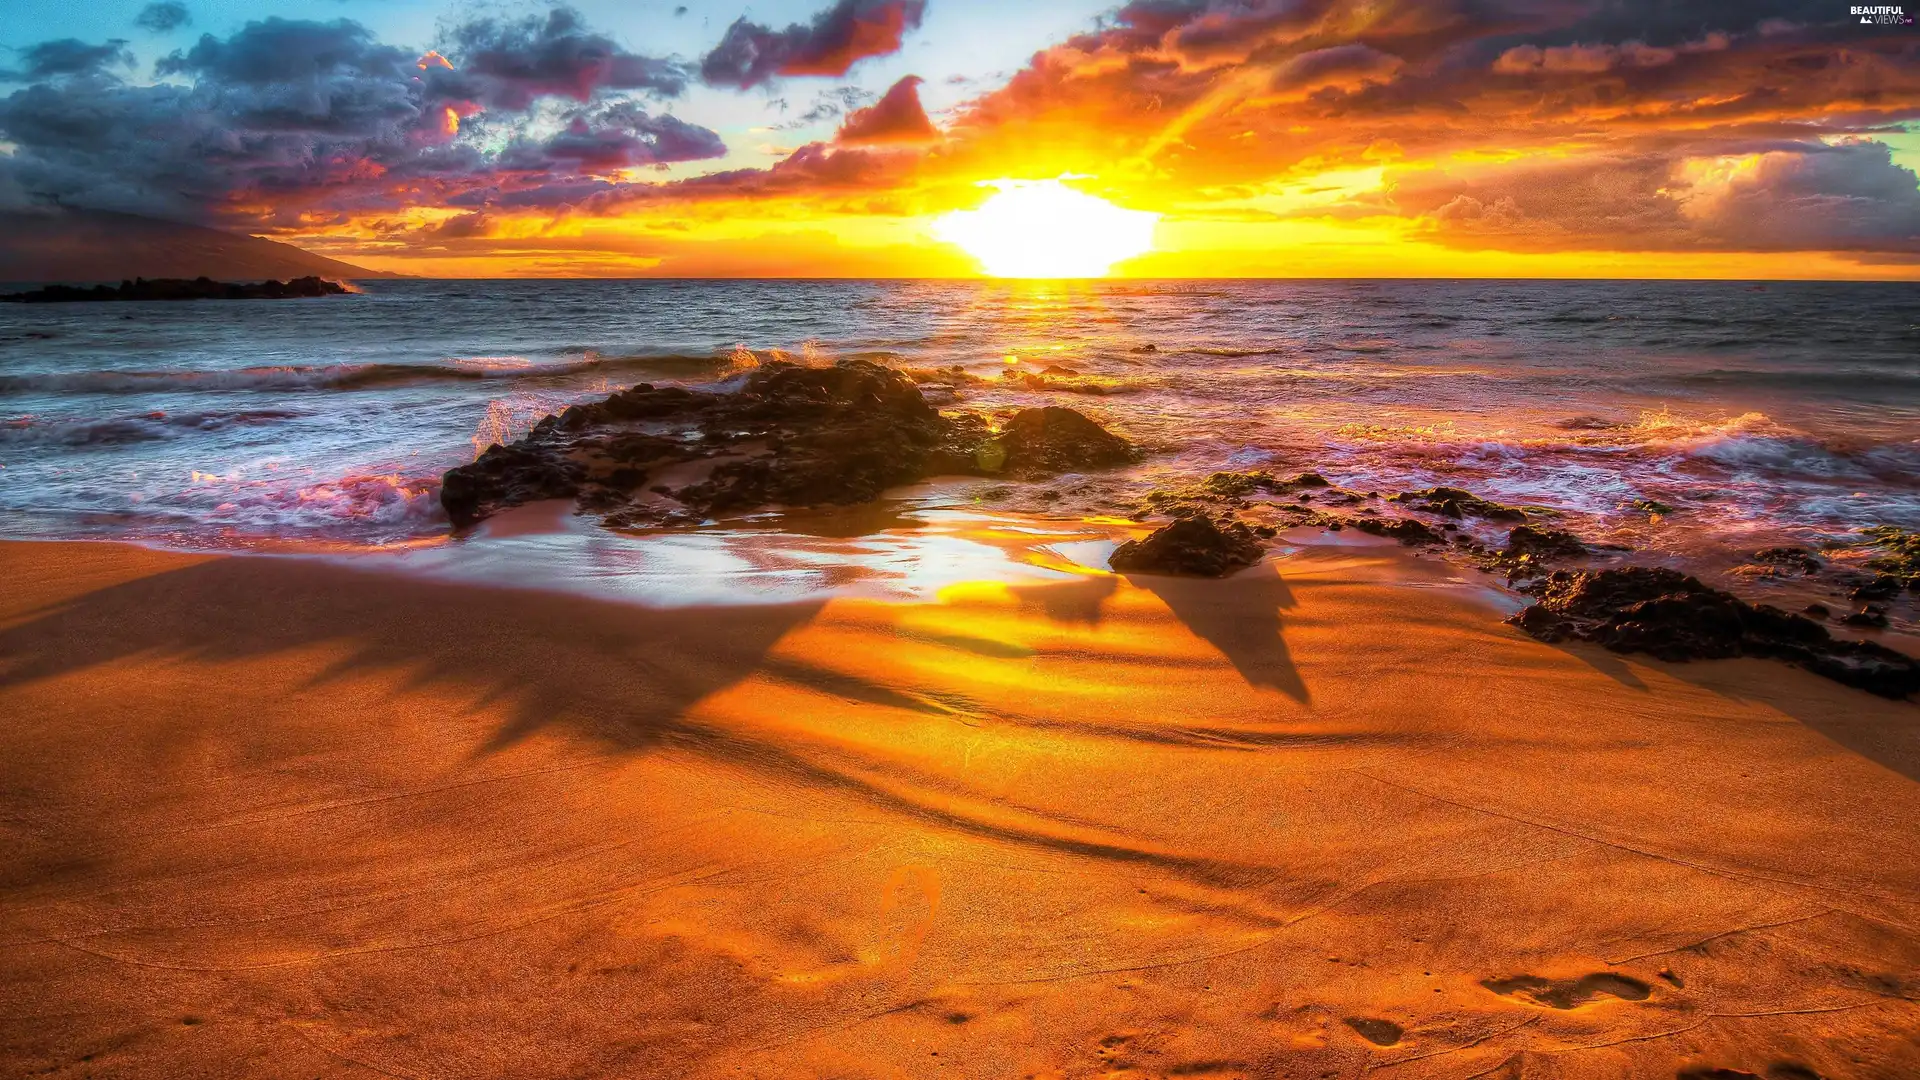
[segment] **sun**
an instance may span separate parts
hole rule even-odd
[[[1114,263],[1150,251],[1158,213],[1122,209],[1103,199],[1068,187],[1059,180],[994,180],[982,184],[999,189],[977,209],[947,212],[933,221],[932,230],[937,239],[957,245],[978,260],[986,274],[997,277],[1048,278],[1105,277]]]

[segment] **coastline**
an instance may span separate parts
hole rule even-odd
[[[920,603],[834,596],[667,608],[373,570],[361,560],[182,554],[108,543],[0,542],[0,712],[5,714],[3,1045],[22,1069],[162,1076],[200,1073],[428,1076],[1019,1076],[1170,1075],[1621,1076],[1723,1068],[1773,1078],[1906,1076],[1920,1067],[1920,880],[1920,711],[1760,659],[1674,665],[1526,638],[1484,587],[1390,545],[1302,545],[1224,582],[1082,574],[951,583]]]

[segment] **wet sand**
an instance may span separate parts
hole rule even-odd
[[[1761,660],[1672,666],[1534,642],[1501,623],[1497,601],[1389,548],[1308,548],[1223,583],[1086,574],[1053,582],[954,585],[926,604],[845,598],[672,610],[372,571],[341,561],[165,553],[111,544],[0,543],[0,1055],[6,1075],[149,1077],[1635,1077],[1900,1078],[1920,1072],[1920,711]]]

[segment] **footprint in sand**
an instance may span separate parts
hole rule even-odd
[[[1350,1017],[1343,1019],[1345,1023],[1363,1038],[1374,1045],[1385,1047],[1396,1045],[1404,1035],[1404,1029],[1390,1020]]]
[[[1648,984],[1626,976],[1609,973],[1594,973],[1575,979],[1554,980],[1528,975],[1482,980],[1481,985],[1497,994],[1515,998],[1535,1005],[1562,1010],[1576,1008],[1603,995],[1630,1001],[1640,1001],[1649,998],[1651,990]]]

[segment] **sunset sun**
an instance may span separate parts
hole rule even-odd
[[[947,212],[932,223],[935,237],[959,247],[978,260],[984,272],[995,277],[1040,278],[1104,277],[1115,263],[1151,251],[1158,213],[1123,209],[1103,199],[1068,187],[1059,180],[1026,181],[998,180],[987,183],[998,190],[977,209]]]

